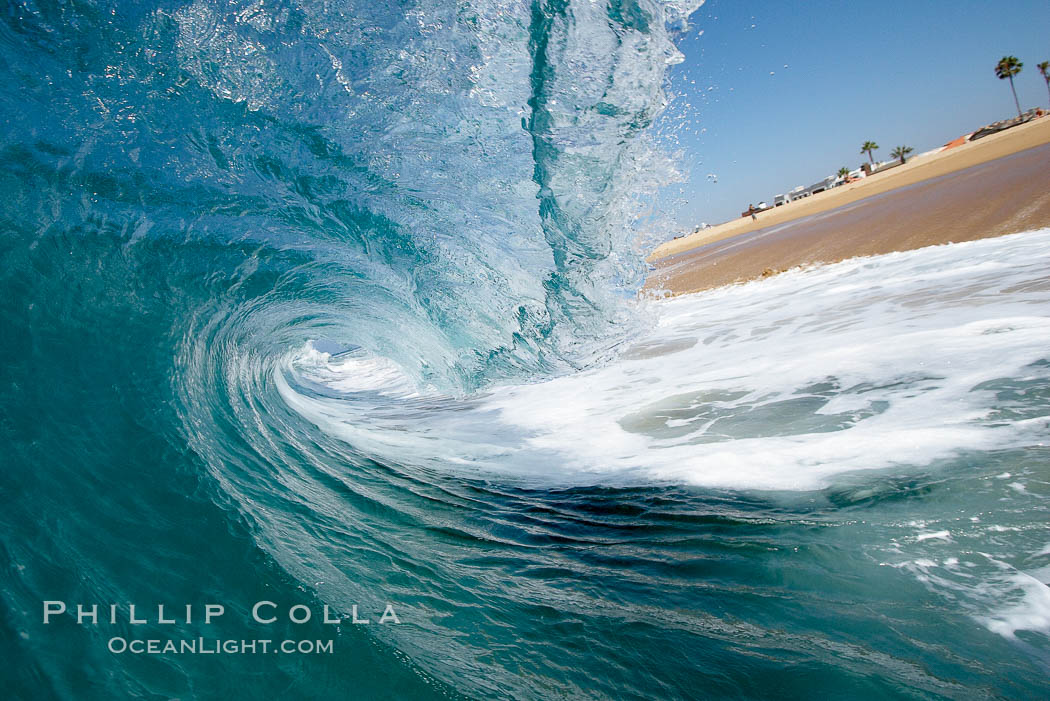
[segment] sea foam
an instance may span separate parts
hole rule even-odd
[[[375,447],[392,444],[404,462],[406,445],[418,463],[441,469],[481,473],[546,484],[628,484],[666,482],[736,489],[809,490],[827,485],[836,474],[904,465],[922,466],[959,453],[1033,444],[1046,440],[1046,416],[1010,413],[1003,408],[1001,384],[1050,373],[1046,362],[1050,339],[1050,230],[854,260],[639,306],[639,314],[656,314],[659,322],[610,364],[540,383],[501,387],[464,400],[433,396],[406,401],[377,401],[375,397],[304,396],[291,388],[303,358],[292,359],[278,385],[291,406],[325,430]],[[331,366],[325,372],[358,371],[360,366]]]

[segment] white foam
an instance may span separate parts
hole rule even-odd
[[[1050,633],[1050,588],[1046,584],[1030,574],[1018,571],[1006,578],[1001,582],[999,595],[1004,599],[1012,599],[1011,603],[993,610],[991,614],[978,618],[991,631],[1008,638],[1013,638],[1019,630],[1023,630]]]
[[[920,542],[928,540],[936,540],[951,541],[950,531],[945,530],[940,531],[921,533],[916,536],[916,541]]]
[[[299,377],[315,382],[335,391],[344,393],[375,392],[385,395],[407,398],[419,396],[409,376],[399,367],[389,359],[358,349],[334,356],[327,352],[317,350],[311,341],[302,348],[289,358],[286,367],[295,369]]]
[[[1025,571],[1017,569],[1005,561],[982,552],[966,551],[967,562],[961,563],[958,557],[950,557],[939,562],[929,557],[920,557],[891,566],[911,572],[918,582],[947,600],[992,632],[1009,639],[1015,638],[1018,631],[1026,630],[1044,634],[1050,632],[1050,587],[1044,583],[1050,576],[1048,569]]]
[[[474,399],[360,411],[349,411],[334,400],[292,397],[293,406],[324,429],[379,450],[401,451],[384,457],[404,461],[407,457],[445,469],[490,472],[550,483],[676,482],[715,487],[758,489],[814,489],[840,472],[924,464],[965,451],[988,450],[1045,439],[1045,422],[990,416],[996,407],[995,393],[978,387],[985,382],[1031,375],[1031,364],[1050,356],[1050,229],[1044,231],[853,260],[656,303],[651,307],[660,317],[654,329],[611,365],[537,384],[501,387]]]

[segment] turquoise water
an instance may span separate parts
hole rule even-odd
[[[664,302],[634,301],[645,267],[633,243],[646,195],[663,183],[666,163],[646,131],[665,104],[664,70],[678,59],[670,32],[692,8],[686,3],[95,3],[11,4],[0,23],[5,89],[0,95],[0,455],[0,648],[4,694],[12,698],[897,698],[1032,698],[1045,695],[1050,661],[1050,448],[1050,231],[858,260]],[[156,654],[110,651],[114,640],[331,640],[331,653]],[[77,622],[75,604],[100,605],[99,623]],[[277,622],[253,621],[255,602],[273,602]],[[297,604],[313,611],[307,624],[287,620]],[[205,605],[224,604],[225,615],[205,623]],[[44,601],[68,607],[44,624]],[[378,623],[388,603],[400,622]],[[156,606],[180,615],[162,624]],[[324,605],[343,623],[322,623]]]

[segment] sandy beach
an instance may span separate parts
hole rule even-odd
[[[1021,126],[913,160],[901,167],[759,214],[757,222],[746,216],[659,246],[648,259],[656,269],[646,286],[650,290],[668,290],[677,295],[767,275],[794,267],[1012,233],[1050,226],[1050,116]]]

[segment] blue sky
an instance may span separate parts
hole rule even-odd
[[[845,166],[856,168],[862,161],[860,143],[871,138],[881,146],[875,157],[887,159],[894,145],[910,145],[919,154],[987,123],[1016,114],[1008,83],[997,79],[993,68],[1000,57],[1012,53],[1025,63],[1015,81],[1022,108],[1048,105],[1047,88],[1035,65],[1050,58],[1050,2],[1046,0],[979,1],[975,0],[878,0],[874,2],[709,0],[691,17],[691,28],[678,43],[687,60],[671,70],[671,81],[676,96],[660,128],[682,152],[679,162],[689,181],[664,193],[663,200],[683,228],[724,221],[754,204],[799,185],[807,185]]]

